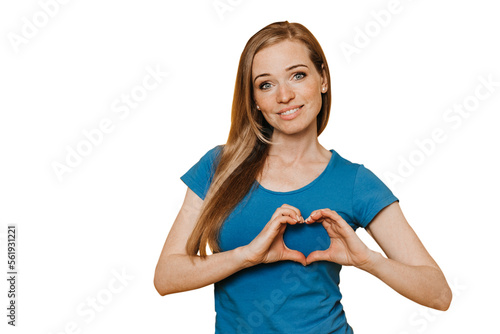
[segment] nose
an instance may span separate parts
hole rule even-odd
[[[287,103],[292,100],[295,96],[295,94],[292,88],[286,83],[279,85],[279,87],[277,93],[277,102],[280,103]]]

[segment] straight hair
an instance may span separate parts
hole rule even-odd
[[[310,58],[319,74],[325,73],[328,87],[330,87],[330,75],[326,58],[319,43],[310,31],[301,24],[285,21],[273,23],[265,27],[252,36],[247,43],[241,55],[237,72],[231,115],[231,125],[227,141],[215,162],[217,165],[212,182],[205,197],[197,223],[187,242],[186,250],[189,255],[195,255],[199,253],[202,258],[207,257],[207,245],[213,253],[220,252],[219,239],[219,233],[224,221],[243,198],[257,186],[256,180],[262,171],[270,148],[273,129],[257,109],[253,96],[252,71],[253,59],[258,51],[286,40],[302,42],[308,49]],[[322,106],[317,118],[317,136],[321,134],[328,122],[331,104],[331,88],[322,94]]]

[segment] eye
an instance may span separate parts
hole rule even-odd
[[[267,89],[271,88],[271,84],[268,82],[263,82],[265,83],[261,83],[259,86],[259,89],[263,90],[267,90]]]
[[[305,78],[306,76],[307,75],[303,72],[299,72],[294,74],[294,78],[295,80],[299,80]]]

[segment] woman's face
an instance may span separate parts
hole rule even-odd
[[[274,129],[273,136],[279,133],[289,135],[296,134],[306,130],[317,132],[316,118],[321,109],[322,103],[321,93],[325,93],[328,88],[325,75],[318,72],[310,59],[307,47],[301,42],[288,40],[265,48],[256,53],[252,67],[252,80],[254,91],[254,99],[258,107],[267,121]]]

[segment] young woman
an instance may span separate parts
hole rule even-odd
[[[342,265],[354,266],[373,274],[402,295],[420,304],[445,311],[451,303],[451,291],[441,270],[426,250],[404,217],[396,197],[376,176],[362,165],[349,162],[332,149],[326,150],[317,139],[328,123],[331,102],[330,77],[327,61],[317,39],[303,26],[297,23],[279,22],[268,25],[251,37],[242,53],[237,74],[231,118],[231,127],[227,143],[211,149],[181,178],[188,187],[184,202],[167,238],[155,272],[155,287],[161,295],[196,289],[215,282],[216,333],[352,333],[340,302],[339,273]],[[380,246],[387,257],[368,248],[355,233],[357,227],[364,227]],[[207,254],[207,247],[211,248],[212,254]]]

